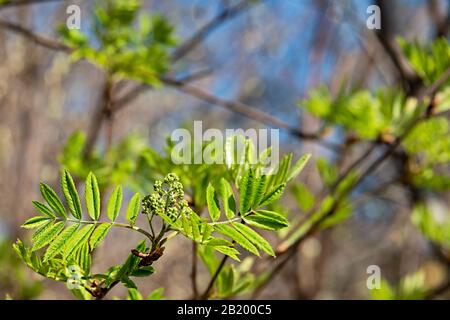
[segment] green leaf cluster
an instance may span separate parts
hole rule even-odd
[[[436,40],[429,46],[425,46],[417,42],[409,42],[402,38],[399,38],[398,41],[402,49],[409,61],[411,65],[426,85],[430,85],[439,79],[439,78],[450,66],[450,46],[448,40],[443,37]]]
[[[41,183],[41,193],[46,203],[34,201],[34,205],[39,214],[29,219],[23,224],[23,228],[35,230],[32,236],[32,248],[27,248],[20,239],[14,246],[15,250],[28,266],[36,272],[46,277],[65,282],[70,278],[66,269],[74,265],[81,271],[83,288],[92,293],[92,279],[99,277],[91,274],[92,254],[105,238],[112,227],[122,227],[140,231],[139,228],[134,227],[135,221],[140,210],[140,202],[138,192],[133,196],[128,206],[126,217],[129,224],[114,222],[120,213],[122,202],[122,189],[119,185],[112,192],[107,204],[106,210],[109,221],[100,221],[102,211],[101,204],[101,199],[97,177],[91,173],[86,177],[84,203],[89,219],[84,221],[82,202],[72,176],[68,171],[64,170],[61,176],[61,187],[65,202],[59,197],[55,191],[45,183]],[[132,275],[137,271],[147,273],[154,270],[144,270],[137,265],[140,259],[131,254],[120,274],[121,276],[111,281],[128,281],[122,278]],[[145,241],[140,247],[145,253]],[[42,255],[37,253],[43,249]]]
[[[139,14],[140,4],[139,0],[105,0],[99,4],[95,3],[93,28],[95,39],[89,39],[89,36],[78,30],[61,27],[60,33],[64,42],[75,50],[72,54],[75,60],[86,59],[102,67],[111,75],[122,78],[129,78],[138,80],[150,85],[160,85],[159,76],[170,69],[169,49],[174,46],[176,42],[173,33],[173,26],[163,17],[159,15],[150,16],[146,14]]]

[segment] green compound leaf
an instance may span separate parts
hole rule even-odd
[[[204,243],[208,241],[211,235],[214,230],[214,228],[208,224],[204,224],[204,229],[202,231],[202,238],[201,243]]]
[[[259,177],[255,183],[256,184],[254,196],[252,200],[252,207],[257,207],[262,200],[264,196],[267,184],[267,176],[265,175],[263,175]]]
[[[32,241],[35,242],[38,237],[39,237],[41,233],[45,232],[47,228],[48,229],[52,227],[54,221],[49,221],[43,225],[39,227],[38,228],[32,236]]]
[[[135,270],[131,273],[131,276],[140,277],[145,277],[150,275],[154,273],[155,271],[155,270],[152,266],[149,266],[145,267]]]

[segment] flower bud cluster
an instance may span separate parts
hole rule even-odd
[[[188,203],[184,198],[184,193],[183,186],[177,175],[173,173],[169,173],[163,180],[157,180],[154,184],[155,193],[146,196],[142,201],[142,212],[147,215],[157,215],[164,213],[174,221],[179,217],[181,213],[189,214],[191,209],[189,208]]]

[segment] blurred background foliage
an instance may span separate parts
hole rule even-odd
[[[290,219],[291,226],[270,239],[280,257],[274,260],[247,258],[239,266],[229,262],[220,274],[216,288],[218,298],[246,297],[312,299],[331,298],[417,299],[448,298],[450,290],[450,242],[449,192],[450,185],[449,80],[444,78],[450,66],[450,6],[445,0],[375,1],[382,8],[382,29],[377,31],[366,29],[367,8],[372,1],[293,0],[97,1],[69,1],[82,7],[81,31],[64,28],[68,1],[45,1],[24,5],[6,0],[0,1],[0,148],[0,265],[0,295],[5,298],[24,299],[70,298],[63,285],[47,282],[33,275],[17,259],[10,244],[25,233],[18,226],[34,212],[30,200],[37,199],[40,180],[56,185],[61,167],[69,170],[80,183],[92,170],[97,175],[102,191],[109,191],[113,185],[124,184],[128,198],[134,191],[149,192],[153,181],[171,172],[177,173],[199,211],[204,207],[207,182],[218,180],[225,172],[202,165],[174,165],[169,157],[173,144],[167,138],[175,128],[190,128],[194,120],[202,120],[204,129],[281,127],[281,153],[294,152],[294,159],[309,151],[314,157],[303,174],[289,185],[290,194],[270,206]],[[151,279],[139,282],[140,291],[114,289],[113,296],[130,299],[189,298],[197,290],[191,279],[195,264],[196,284],[204,288],[220,261],[219,256],[205,249],[198,250],[199,262],[193,264],[192,243],[177,238],[170,246]],[[122,261],[138,238],[115,230],[96,256],[99,269]],[[381,266],[381,289],[367,290],[366,282],[369,265]]]

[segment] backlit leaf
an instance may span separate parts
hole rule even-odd
[[[44,183],[40,183],[40,190],[43,197],[49,205],[53,210],[57,216],[64,218],[66,218],[67,214],[65,209],[61,201],[54,190],[51,187]]]
[[[207,204],[209,213],[212,220],[213,221],[217,221],[220,217],[220,210],[218,201],[214,187],[210,184],[209,184],[206,191]]]
[[[94,223],[86,226],[76,232],[65,245],[63,250],[63,254],[64,258],[68,258],[82,245],[87,242],[88,239],[92,232],[95,227]]]
[[[37,238],[35,238],[32,250],[33,251],[37,250],[45,246],[52,241],[53,241],[58,234],[64,227],[64,222],[59,222],[46,229],[42,233],[41,232]]]
[[[289,171],[287,176],[286,181],[287,182],[291,180],[297,176],[303,169],[311,156],[311,154],[304,154]]]
[[[241,214],[247,213],[251,206],[251,202],[253,198],[254,193],[255,183],[254,173],[252,169],[247,169],[244,173],[241,180],[239,185],[240,205],[240,210]]]
[[[37,201],[34,201],[32,202],[34,206],[38,211],[44,215],[48,216],[49,217],[54,218],[55,216],[55,215],[50,208],[46,206],[47,205],[41,203]]]
[[[100,242],[105,238],[112,225],[108,223],[101,223],[101,224],[97,226],[97,227],[92,234],[90,238],[90,247],[91,251],[95,249]]]
[[[236,223],[232,225],[243,235],[254,244],[254,245],[268,254],[272,256],[276,256],[272,248],[268,242],[260,235],[252,229],[247,226],[243,224]]]
[[[126,214],[126,217],[128,221],[129,221],[131,225],[134,225],[136,219],[139,213],[140,205],[140,195],[141,194],[137,193],[131,198]]]
[[[63,248],[66,243],[74,234],[77,230],[79,226],[78,224],[73,224],[60,233],[56,239],[52,242],[46,251],[44,257],[44,261],[46,261],[52,258],[60,252]]]
[[[73,215],[77,219],[81,219],[82,215],[81,205],[79,197],[73,179],[68,171],[64,169],[61,179],[61,186],[68,205]]]
[[[233,228],[228,225],[222,224],[220,225],[216,225],[214,226],[217,231],[222,234],[229,237],[230,238],[240,245],[245,249],[253,253],[259,257],[259,253],[256,247],[245,237],[239,232]]]
[[[279,199],[283,193],[286,186],[287,185],[283,183],[283,184],[277,186],[273,188],[266,193],[262,199],[259,204],[259,206],[262,206],[270,204]]]
[[[24,228],[29,229],[33,229],[43,225],[44,224],[49,221],[50,221],[50,218],[48,217],[40,216],[36,216],[27,220],[22,226]]]
[[[275,212],[266,210],[259,210],[243,217],[244,221],[253,226],[261,229],[272,230],[278,230],[288,226],[288,222],[285,217]]]
[[[109,219],[114,222],[119,214],[121,208],[122,202],[122,188],[121,186],[117,186],[112,193],[108,202],[107,210],[107,214]]]
[[[92,219],[96,221],[100,218],[100,211],[101,210],[100,205],[101,202],[100,197],[100,193],[97,179],[91,171],[88,176],[86,180],[85,191],[85,195],[86,207],[89,214]]]
[[[220,183],[220,196],[222,200],[222,203],[224,211],[228,219],[232,219],[233,218],[235,214],[234,209],[235,211],[235,203],[233,191],[231,186],[227,180],[223,178],[221,178]]]

